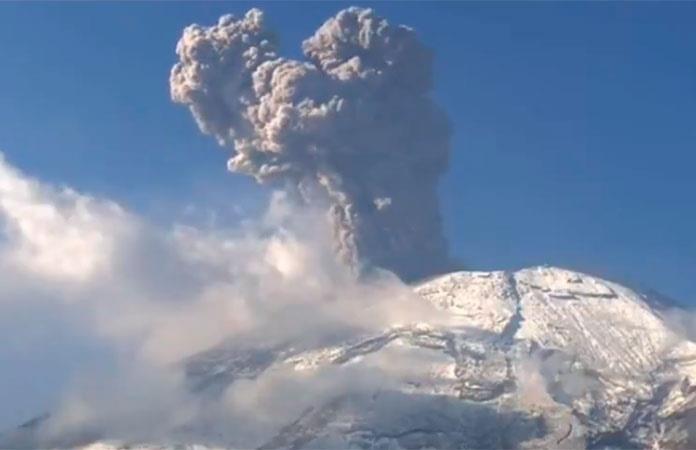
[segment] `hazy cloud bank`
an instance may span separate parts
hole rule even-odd
[[[224,342],[240,346],[271,347],[290,344],[309,348],[328,339],[348,339],[380,332],[387,328],[439,316],[414,296],[409,287],[387,272],[375,272],[360,278],[334,257],[328,221],[323,213],[295,203],[284,193],[275,194],[264,217],[250,219],[235,229],[203,229],[179,224],[162,230],[110,201],[39,182],[2,161],[0,165],[0,221],[3,230],[0,251],[0,338],[29,352],[44,341],[26,339],[32,328],[78,328],[83,339],[99,341],[110,363],[84,361],[84,368],[63,391],[62,400],[40,429],[39,440],[23,441],[15,435],[11,444],[31,447],[70,446],[97,438],[162,442],[190,433],[191,428],[211,430],[240,438],[243,429],[249,443],[286,422],[315,399],[333,397],[369,386],[387,386],[398,377],[394,367],[375,360],[343,369],[337,367],[305,372],[279,366],[255,379],[235,383],[215,402],[192,393],[186,379],[184,359]],[[16,315],[19,309],[32,310],[30,315]]]

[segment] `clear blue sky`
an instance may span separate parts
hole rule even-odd
[[[411,25],[436,52],[436,97],[447,110],[454,127],[452,167],[441,185],[443,211],[452,252],[473,269],[499,269],[546,263],[587,271],[622,281],[639,282],[686,302],[696,303],[696,31],[696,3],[450,3],[354,3],[372,7],[392,21]],[[337,3],[73,3],[0,3],[0,147],[12,163],[45,180],[112,197],[156,221],[166,220],[186,202],[223,209],[238,205],[251,211],[261,203],[265,193],[246,178],[225,173],[226,152],[198,132],[187,110],[169,101],[168,72],[175,60],[174,47],[183,27],[193,22],[212,24],[221,13],[242,13],[252,5],[263,8],[280,35],[286,56],[299,56],[299,43],[327,18],[348,4]]]

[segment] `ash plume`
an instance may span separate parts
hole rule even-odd
[[[351,7],[325,22],[302,46],[306,62],[279,57],[276,37],[265,25],[263,12],[254,8],[239,19],[227,14],[211,27],[192,25],[185,29],[176,49],[179,60],[170,73],[171,99],[188,106],[201,130],[235,152],[227,164],[231,171],[253,176],[258,182],[282,184],[308,203],[327,202],[335,249],[340,259],[357,268],[364,264],[388,268],[407,280],[452,269],[441,227],[436,183],[448,166],[450,130],[446,116],[429,95],[432,88],[432,54],[409,27],[390,24],[369,9]]]

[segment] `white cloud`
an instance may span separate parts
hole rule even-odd
[[[59,189],[47,187],[25,176],[9,165],[4,159],[0,159],[0,212],[6,240],[2,255],[5,262],[11,263],[24,270],[34,272],[43,276],[66,280],[83,280],[103,269],[113,251],[113,234],[124,225],[127,217],[115,203],[96,200],[67,188]]]
[[[362,280],[335,259],[325,213],[299,208],[284,194],[275,194],[264,217],[247,220],[235,228],[204,229],[175,224],[168,228],[155,227],[111,201],[41,183],[0,160],[0,221],[3,225],[0,258],[0,340],[23,346],[22,352],[39,351],[51,336],[36,331],[70,329],[83,340],[98,342],[105,349],[100,359],[86,359],[61,392],[61,400],[43,430],[47,439],[90,437],[90,432],[116,439],[164,439],[178,433],[184,425],[195,423],[230,430],[230,419],[253,430],[249,420],[261,420],[263,410],[276,425],[288,417],[282,405],[302,397],[306,399],[385,379],[386,368],[350,369],[350,373],[302,375],[293,371],[276,370],[253,381],[233,385],[223,402],[214,407],[191,394],[185,382],[183,359],[224,342],[255,342],[271,347],[290,341],[305,346],[329,336],[349,336],[380,332],[386,327],[421,321],[434,311],[414,300],[412,291],[389,273],[376,273]],[[259,416],[249,416],[258,407]],[[237,413],[245,409],[244,419]]]

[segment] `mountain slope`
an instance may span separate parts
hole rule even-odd
[[[282,426],[268,429],[264,439],[217,438],[198,431],[182,433],[181,444],[201,444],[199,448],[405,448],[683,448],[694,447],[688,434],[696,404],[696,344],[673,332],[659,310],[650,306],[650,300],[627,288],[594,277],[557,268],[539,267],[514,272],[459,272],[438,277],[413,287],[420,298],[448,316],[447,324],[423,323],[395,326],[377,334],[311,347],[238,348],[226,345],[187,360],[187,371],[192,389],[215,400],[227,389],[241,382],[290,370],[316,377],[318,394]],[[124,444],[99,443],[86,447],[91,450],[117,448]],[[351,389],[333,390],[337,380]],[[363,376],[376,370],[389,377]],[[166,448],[146,445],[128,448]]]

